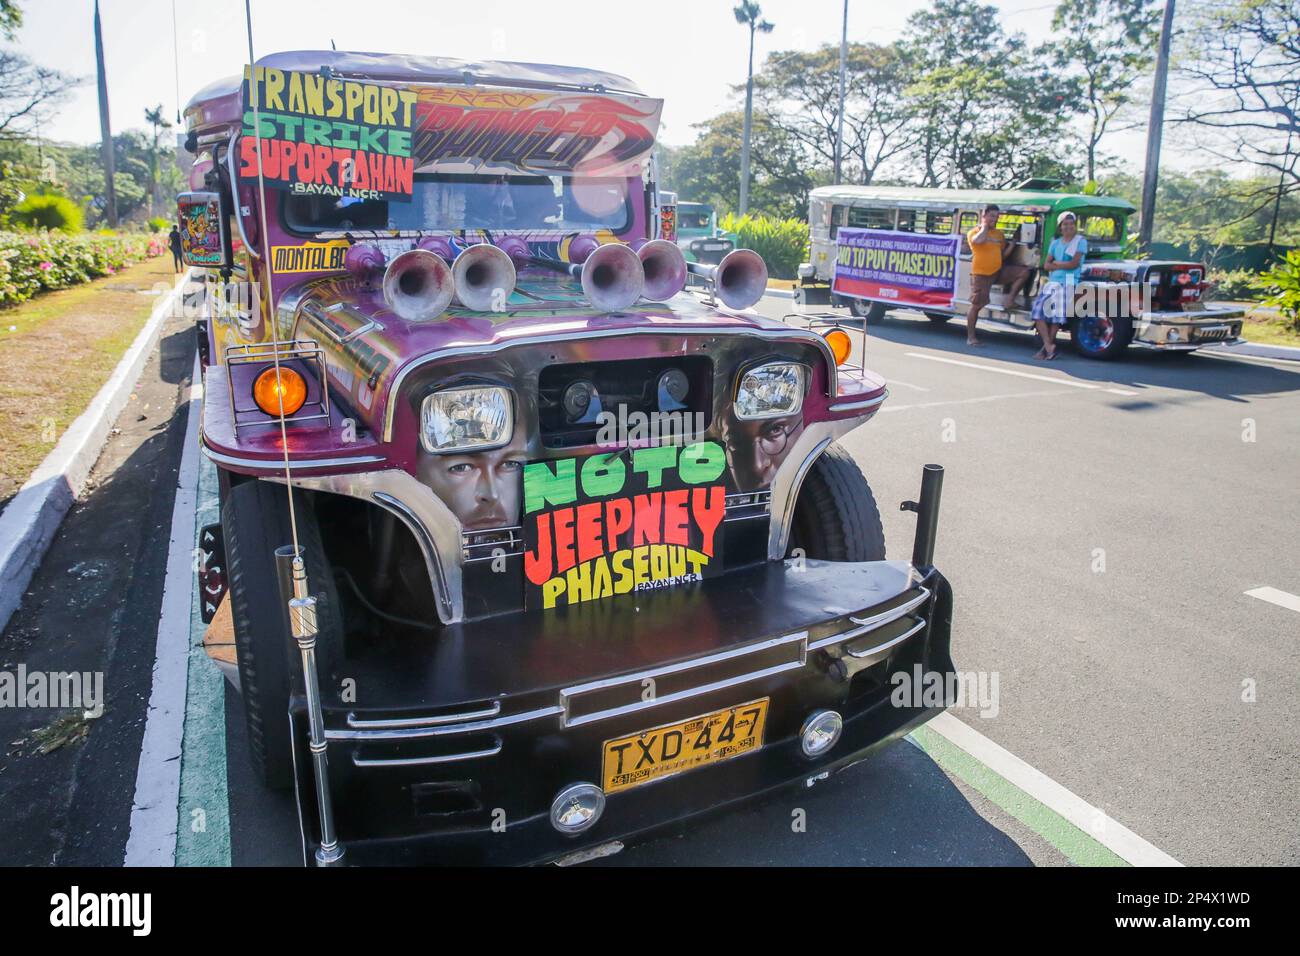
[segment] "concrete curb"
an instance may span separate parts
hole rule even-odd
[[[0,514],[0,631],[20,605],[28,583],[47,550],[63,518],[81,492],[106,443],[115,419],[125,406],[137,380],[156,345],[167,317],[190,277],[188,270],[156,307],[106,383]]]

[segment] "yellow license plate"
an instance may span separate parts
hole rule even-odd
[[[770,699],[764,698],[676,723],[669,724],[605,742],[603,754],[603,788],[606,794],[637,786],[709,764],[716,763],[759,749],[763,744],[766,714]]]

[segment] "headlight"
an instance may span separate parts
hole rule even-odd
[[[506,445],[512,437],[513,419],[510,392],[503,387],[473,387],[435,392],[424,399],[421,410],[421,442],[427,452],[447,452],[461,450],[479,450]]]
[[[740,419],[760,419],[778,417],[795,414],[801,410],[803,397],[806,371],[803,365],[782,362],[768,364],[749,370],[742,375],[735,401],[736,416]]]

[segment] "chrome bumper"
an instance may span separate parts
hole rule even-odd
[[[1133,346],[1164,351],[1190,351],[1205,345],[1239,343],[1244,310],[1223,308],[1186,312],[1157,312],[1143,313],[1134,323]]]

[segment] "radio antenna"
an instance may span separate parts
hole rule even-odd
[[[279,406],[279,421],[292,541],[288,580],[280,573],[282,598],[286,601],[291,633],[300,651],[308,719],[308,741],[313,767],[320,828],[320,841],[314,855],[318,867],[342,864],[344,852],[336,836],[328,770],[328,752],[315,650],[318,629],[315,597],[310,594],[303,551],[300,545],[296,519],[281,374],[279,329],[272,305],[273,264],[271,255],[261,259],[264,270],[266,319],[270,327]],[[255,62],[250,0],[245,0],[248,47],[248,88],[253,121],[258,177],[258,201],[262,242],[269,241],[260,116],[260,101]],[[320,389],[327,389],[329,385],[322,374]],[[277,552],[277,566],[281,565],[282,550]],[[259,309],[264,297],[259,293]]]
[[[172,0],[173,40],[175,91],[177,112],[176,119],[178,126],[182,123],[182,109],[180,96],[179,73],[179,46],[176,7],[176,0]]]
[[[258,204],[261,240],[266,241],[268,237],[260,114],[260,95],[256,72],[251,15],[251,0],[245,0],[246,23],[248,46],[248,79],[249,99],[254,122],[258,180]],[[299,541],[292,487],[291,467],[283,402],[283,387],[281,378],[279,329],[272,310],[267,308],[266,319],[271,335],[279,405],[279,423],[290,520],[292,544],[295,550],[295,554],[299,554]],[[273,263],[268,255],[261,260],[264,267],[263,283],[268,301],[272,293]],[[261,308],[263,296],[259,290],[257,307]],[[232,190],[238,184],[232,183]]]

